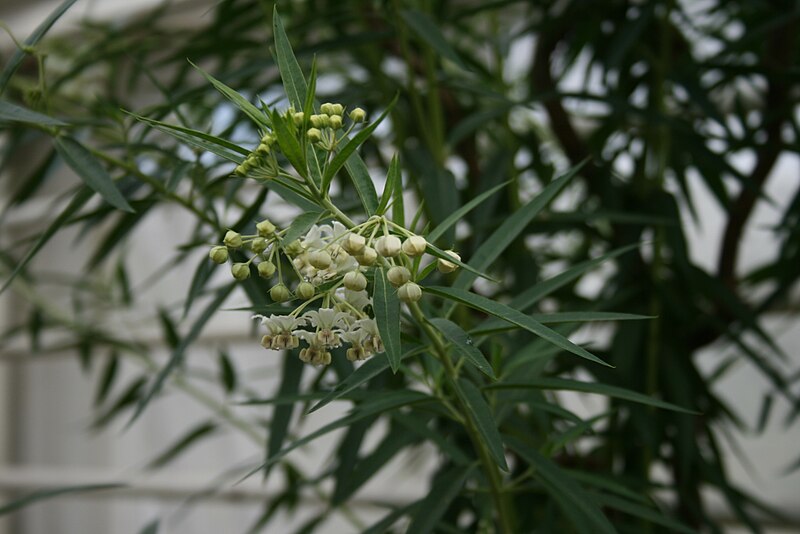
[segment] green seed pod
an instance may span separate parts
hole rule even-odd
[[[274,302],[283,302],[287,300],[292,296],[289,290],[284,284],[280,283],[272,287],[269,292],[270,296]]]
[[[405,254],[409,256],[418,256],[424,253],[427,246],[427,242],[423,236],[413,235],[405,240],[402,245],[402,249]]]
[[[257,269],[260,277],[267,279],[272,277],[276,270],[276,266],[270,261],[262,261],[257,265]]]
[[[420,300],[422,296],[422,291],[421,287],[417,284],[413,282],[407,282],[398,289],[398,298],[402,301],[408,303],[416,302]]]
[[[250,243],[250,247],[252,251],[258,254],[262,253],[267,247],[267,241],[262,237],[258,237],[253,239]]]
[[[250,277],[250,269],[248,264],[244,263],[234,263],[231,268],[231,272],[233,276],[237,280],[242,281]]]
[[[386,274],[387,278],[393,286],[398,287],[406,283],[410,280],[411,276],[410,271],[406,267],[402,266],[394,266],[389,269]]]
[[[269,220],[265,219],[256,225],[257,233],[258,231],[259,236],[264,237],[268,237],[273,235],[276,229],[276,228]]]
[[[365,289],[367,285],[367,279],[361,272],[357,271],[353,271],[346,273],[343,279],[343,284],[345,288],[351,290],[356,291],[360,291]]]
[[[307,300],[313,297],[315,293],[315,287],[310,283],[305,281],[300,283],[297,287],[295,292],[296,296],[303,300]]]
[[[228,230],[226,234],[223,241],[226,246],[236,249],[242,246],[243,242],[241,234],[231,230]]]
[[[212,261],[217,264],[222,264],[227,262],[229,256],[228,252],[227,247],[223,246],[214,246],[209,252],[209,256]]]

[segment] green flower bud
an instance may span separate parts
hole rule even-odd
[[[401,241],[397,236],[391,235],[382,236],[376,240],[376,244],[375,248],[378,253],[379,254],[384,257],[395,257],[401,252]]]
[[[356,255],[361,253],[364,249],[366,245],[366,237],[356,234],[350,233],[342,241],[342,246],[348,253]]]
[[[295,240],[285,246],[286,253],[293,255],[297,255],[303,252],[302,246],[298,240]]]
[[[276,266],[270,261],[261,261],[257,266],[258,273],[260,277],[267,279],[272,277],[276,270]]]
[[[309,120],[313,128],[326,128],[329,124],[329,116],[326,114],[317,114],[315,115],[311,115]]]
[[[229,247],[236,249],[242,247],[243,241],[241,236],[242,235],[234,231],[228,230],[223,240],[224,244]]]
[[[272,149],[267,145],[263,143],[262,143],[260,144],[259,144],[255,152],[259,155],[264,156],[268,155]]]
[[[300,126],[303,122],[305,117],[303,112],[295,112],[292,117],[295,125]]]
[[[260,143],[266,146],[271,147],[276,141],[276,137],[270,133],[266,133],[262,138]]]
[[[267,247],[267,241],[262,237],[257,237],[252,240],[250,244],[251,250],[257,254],[262,253]]]
[[[331,103],[323,103],[320,107],[320,111],[324,114],[330,115],[334,114],[333,111],[333,104]]]
[[[232,275],[235,279],[240,281],[245,280],[250,277],[250,269],[248,264],[244,263],[234,263],[231,268]]]
[[[319,143],[322,139],[322,132],[318,128],[314,127],[315,128],[310,128],[307,132],[307,136],[309,140],[313,143]]]
[[[417,235],[413,235],[405,240],[402,245],[402,249],[405,254],[409,256],[418,256],[424,253],[427,246],[427,242],[425,238]]]
[[[360,291],[365,289],[367,285],[367,279],[361,272],[357,271],[353,271],[346,273],[343,279],[343,284],[345,288],[351,290],[356,291]]]
[[[355,256],[358,263],[363,266],[371,266],[376,262],[378,255],[377,251],[373,247],[366,246],[361,253]]]
[[[358,123],[363,122],[366,117],[366,112],[361,108],[357,107],[352,110],[349,114],[349,116],[353,122]]]
[[[332,115],[329,120],[330,126],[332,129],[336,130],[342,128],[343,124],[343,122],[341,116],[337,115]]]
[[[329,115],[333,115],[342,116],[344,111],[344,107],[342,104],[338,103],[334,103],[331,108],[331,112],[328,112]]]
[[[386,275],[391,284],[397,287],[401,286],[410,280],[411,276],[410,271],[406,267],[402,266],[394,266],[388,270]]]
[[[313,297],[315,293],[315,287],[310,283],[305,281],[300,283],[297,287],[295,292],[296,296],[303,300],[307,300]]]
[[[422,296],[422,291],[421,287],[417,284],[413,282],[407,282],[398,289],[398,298],[402,301],[408,303],[416,302],[420,300]]]
[[[458,265],[450,261],[440,258],[437,265],[438,270],[443,273],[450,273],[458,269]],[[445,254],[460,261],[461,259],[460,255],[455,252],[451,250],[447,250]]]
[[[264,237],[268,237],[273,235],[276,229],[276,228],[269,220],[265,219],[256,225],[257,233],[258,231],[259,236]]]
[[[227,247],[223,246],[214,246],[209,252],[209,256],[212,261],[217,264],[221,264],[226,263],[229,257]]]
[[[274,286],[270,289],[269,294],[273,301],[278,302],[283,302],[287,300],[292,296],[289,290],[285,285],[281,283]]]
[[[308,260],[310,264],[314,267],[318,269],[326,269],[331,265],[332,261],[331,255],[327,252],[323,250],[312,251],[308,256]]]

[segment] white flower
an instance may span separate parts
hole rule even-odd
[[[297,328],[306,324],[306,319],[301,317],[283,316],[273,315],[268,318],[262,315],[255,315],[251,318],[261,320],[261,325],[267,327],[270,333],[263,336],[261,342],[262,346],[269,349],[278,350],[292,348],[297,348],[299,341],[297,337],[293,331]]]
[[[374,319],[366,318],[368,319],[361,319],[355,322],[351,330],[362,330],[365,334],[365,348],[369,351],[376,353],[382,353],[385,349],[376,323]]]
[[[349,317],[347,313],[336,310],[332,308],[321,308],[318,310],[313,310],[306,312],[303,316],[303,318],[308,318],[312,326],[313,326],[319,329],[326,329],[331,330],[343,328],[347,326],[346,318]]]
[[[344,288],[344,299],[357,310],[362,311],[368,306],[372,304],[372,300],[366,290],[355,291]]]

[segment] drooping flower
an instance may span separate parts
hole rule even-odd
[[[269,333],[263,336],[261,342],[262,346],[269,349],[278,350],[296,348],[299,346],[299,340],[294,332],[297,328],[306,324],[306,318],[299,317],[272,315],[268,318],[262,315],[252,315],[252,319],[261,319],[261,325],[267,327]]]

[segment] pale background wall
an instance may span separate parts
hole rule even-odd
[[[32,354],[21,348],[0,347],[0,491],[27,491],[44,486],[130,480],[131,487],[121,492],[64,498],[39,505],[0,523],[0,534],[78,533],[93,534],[136,533],[155,518],[163,518],[162,533],[244,532],[260,513],[261,506],[281,481],[274,479],[266,488],[253,478],[240,486],[231,485],[238,473],[231,474],[220,493],[197,506],[182,506],[187,498],[212,484],[224,471],[254,464],[262,453],[262,441],[231,430],[203,442],[169,467],[155,475],[143,474],[140,468],[195,423],[214,417],[214,411],[182,393],[169,394],[155,402],[133,428],[123,431],[121,422],[101,434],[87,432],[95,380],[86,380],[73,353]],[[800,473],[781,478],[780,471],[800,454],[800,424],[785,433],[780,424],[789,407],[778,400],[766,434],[737,436],[741,447],[753,463],[752,473],[731,454],[729,466],[735,479],[797,519],[800,502]],[[203,340],[187,356],[193,365],[213,370],[217,347],[227,346],[242,371],[257,380],[260,392],[274,391],[279,356],[263,351],[248,331],[247,313],[227,313],[219,315],[209,326]],[[430,451],[421,450],[387,467],[381,477],[360,494],[352,510],[367,524],[381,515],[367,500],[406,502],[423,494],[428,489],[414,477],[436,461]],[[143,280],[163,260],[175,241],[157,238],[165,228],[182,228],[183,215],[164,209],[149,220],[132,241],[131,268],[134,279]],[[734,401],[748,422],[756,420],[762,396],[769,386],[747,367],[742,365],[719,383],[720,392]],[[705,264],[713,265],[717,251],[712,246],[721,231],[722,215],[708,193],[695,183],[704,227],[696,228],[691,241],[693,254]],[[55,1],[23,2],[4,0],[0,14],[22,38],[52,9]],[[742,256],[755,263],[776,249],[765,227],[777,217],[774,209],[762,206],[748,227]],[[765,329],[777,333],[779,343],[793,359],[788,368],[800,369],[800,324],[793,313],[770,316]],[[87,13],[108,17],[131,13],[155,2],[100,1],[79,3],[61,27]],[[57,261],[60,270],[80,269],[79,253],[68,233],[45,248],[38,261],[39,267]],[[771,197],[782,203],[797,189],[800,166],[797,158],[784,158],[769,185]],[[184,276],[175,275],[142,293],[143,309],[156,302],[177,302],[184,295],[192,271]],[[334,435],[290,457],[310,473],[330,456]],[[158,346],[158,326],[127,316],[121,327],[154,344],[154,352],[162,362],[167,352]],[[321,509],[320,501],[310,495],[300,518],[282,521],[281,531],[291,531]],[[39,212],[32,210],[5,224],[0,232],[8,234],[35,224]],[[303,434],[341,414],[343,409],[334,405],[304,423]],[[25,303],[6,294],[0,297],[0,326]],[[708,370],[729,350],[725,347],[714,347],[699,357]],[[327,525],[326,532],[353,532],[357,529],[338,515]],[[569,400],[583,411],[597,409],[596,399],[573,397]],[[254,409],[234,408],[235,417],[254,417]],[[800,532],[800,528],[776,527],[769,532]],[[203,391],[217,402],[223,400],[219,391]],[[137,364],[126,362],[126,375],[132,376]],[[191,23],[191,11],[183,22]],[[729,532],[741,531],[732,524]],[[0,184],[10,182],[5,175]]]

